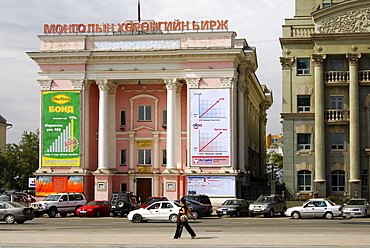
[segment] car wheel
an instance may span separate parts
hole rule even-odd
[[[67,217],[68,213],[62,212],[64,213],[60,213],[60,216],[63,217]]]
[[[123,208],[125,206],[125,202],[123,200],[119,200],[117,203],[117,207],[119,208]]]
[[[142,216],[139,214],[135,214],[133,217],[133,221],[134,223],[138,223],[142,222]]]
[[[40,217],[41,214],[38,212],[34,212],[34,216],[36,217]]]
[[[222,217],[222,214],[220,214],[216,215],[220,218]]]
[[[240,217],[241,214],[240,211],[236,211],[235,217]]]
[[[15,221],[15,217],[12,215],[6,215],[4,219],[7,224],[13,224]]]
[[[172,216],[171,214],[169,218],[170,222],[175,223],[177,222],[177,218],[178,218],[176,214],[172,214]]]
[[[101,214],[100,210],[97,210],[95,215],[96,217],[100,217],[101,215]]]
[[[201,218],[199,216],[199,214],[197,211],[193,211],[192,213],[195,219],[196,218],[197,220],[197,218]]]
[[[272,209],[270,209],[268,216],[269,217],[274,217],[274,210]]]
[[[110,212],[110,216],[113,217],[117,216],[116,215],[116,213],[114,212]]]
[[[291,214],[291,215],[293,219],[297,219],[301,218],[301,216],[299,212],[296,211]]]
[[[250,212],[249,215],[251,217],[255,217],[257,215],[255,214]]]
[[[57,210],[55,208],[51,208],[50,210],[49,208],[48,214],[49,218],[53,218],[56,217],[57,213]]]
[[[25,221],[23,220],[22,220],[15,221],[19,224],[24,224]]]
[[[286,208],[283,208],[281,214],[281,216],[285,216]]]
[[[333,213],[329,212],[328,212],[326,213],[325,213],[324,217],[327,219],[333,219]]]

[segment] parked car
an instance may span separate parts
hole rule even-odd
[[[140,207],[141,208],[145,208],[155,202],[160,201],[168,201],[168,198],[166,197],[148,197],[145,201]]]
[[[16,202],[26,207],[29,207],[30,200],[29,202],[28,196],[26,193],[18,192],[7,192],[9,193],[5,193],[1,195],[0,196],[0,201]]]
[[[78,208],[86,204],[86,200],[83,194],[79,193],[60,193],[56,194],[52,194],[48,196],[42,201],[29,204],[33,209],[36,217],[37,217],[46,213],[50,217],[48,218],[53,218],[59,213],[61,217],[66,217],[68,213],[75,213]]]
[[[111,215],[115,217],[118,213],[122,217],[127,214],[131,211],[140,207],[140,198],[136,196],[133,192],[116,192],[111,195],[110,202],[110,206],[109,210]]]
[[[370,215],[370,206],[369,202],[365,199],[361,198],[363,199],[351,199],[344,204],[343,207],[343,215],[342,213],[343,218],[350,217],[368,217],[366,216]]]
[[[286,209],[286,202],[283,196],[281,195],[275,194],[271,194],[273,195],[262,195],[254,202],[249,205],[249,215],[252,217],[263,214],[266,217],[273,217],[275,213],[279,213],[284,216]]]
[[[244,199],[231,199],[223,202],[222,205],[217,208],[216,212],[218,217],[222,217],[224,215],[230,215],[231,217],[234,216],[238,217],[242,215],[248,215],[249,209],[248,211],[249,205],[249,203]]]
[[[5,222],[9,224],[12,224],[16,222],[19,224],[23,224],[25,221],[34,219],[34,214],[32,208],[26,207],[16,202],[8,202],[0,201],[0,220]]]
[[[99,217],[103,215],[109,215],[110,213],[109,208],[110,206],[108,201],[90,201],[85,205],[81,207],[79,207],[76,211],[76,215],[81,216],[94,216]]]
[[[212,206],[212,204],[210,198],[209,199],[208,195],[200,194],[190,194],[183,196],[186,200],[193,200],[204,204],[208,204]]]
[[[209,216],[213,213],[212,206],[213,205],[208,204],[204,204],[196,201],[190,200],[186,200],[186,203],[190,208],[194,217],[198,219],[199,218]],[[175,201],[180,204],[179,201],[180,200]]]
[[[181,205],[175,202],[167,201],[160,201],[158,202],[152,203],[152,204],[145,208],[141,208],[136,210],[131,211],[127,216],[128,220],[137,223],[150,220],[160,220],[164,221],[177,222],[177,216],[181,207]]]
[[[337,205],[331,201],[327,199],[310,199],[301,206],[289,208],[285,213],[285,215],[291,217],[295,219],[304,218],[324,218],[331,219],[334,217],[342,216],[342,207],[341,205]]]

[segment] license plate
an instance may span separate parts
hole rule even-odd
[[[115,206],[111,206],[111,208],[115,208]]]
[[[226,215],[227,213],[227,211],[223,211],[223,214]]]
[[[260,212],[262,210],[253,210],[256,212]]]
[[[86,214],[86,211],[80,211],[81,214]]]

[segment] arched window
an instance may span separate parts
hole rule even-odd
[[[301,170],[299,171],[298,172],[298,191],[311,191],[311,176],[312,172],[307,170]]]
[[[341,192],[345,191],[345,172],[340,170],[336,170],[331,172],[332,180],[332,191],[335,192]]]

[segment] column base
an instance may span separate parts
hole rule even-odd
[[[350,180],[349,187],[349,197],[352,198],[360,198],[361,196],[361,182],[351,182]]]
[[[315,192],[313,193],[315,197],[321,198],[325,198],[327,197],[326,180],[315,180],[314,185],[315,183]]]
[[[164,174],[176,174],[183,173],[183,171],[177,168],[166,168],[165,172],[164,170],[163,173]]]

